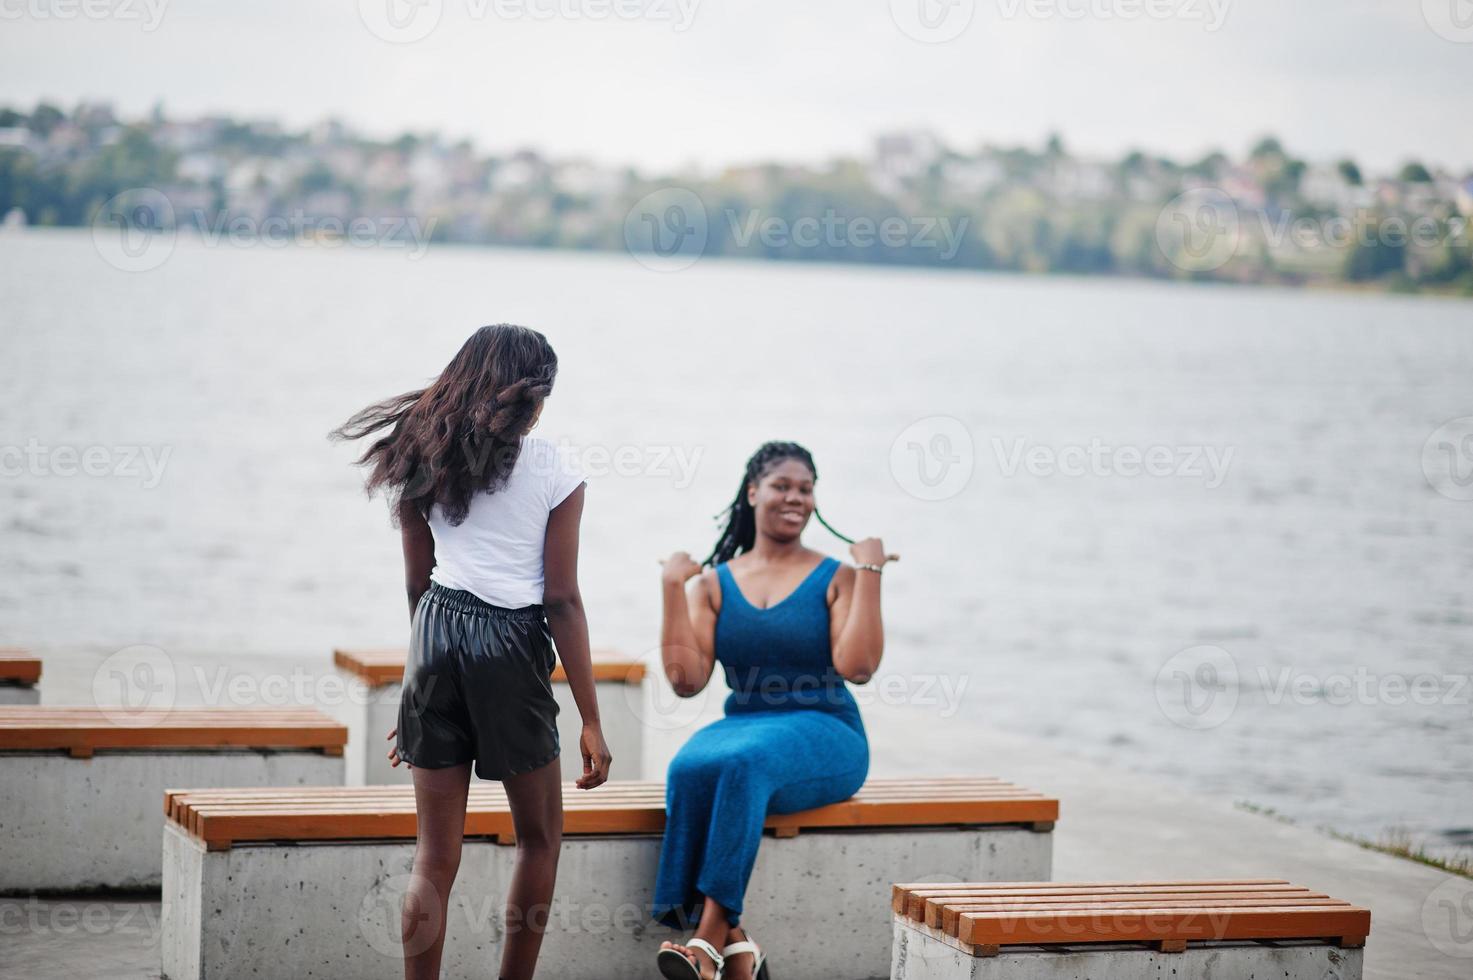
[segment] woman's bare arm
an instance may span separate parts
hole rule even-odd
[[[586,488],[581,485],[549,514],[544,549],[544,609],[569,685],[583,722],[580,744],[584,770],[576,785],[581,789],[590,789],[607,781],[612,757],[603,736],[593,677],[588,626],[577,576],[579,533]]]
[[[687,552],[678,552],[665,562],[662,574],[662,618],[660,643],[662,663],[667,678],[679,697],[691,697],[704,689],[714,669],[714,633],[717,610],[713,596],[714,573],[704,573]],[[696,578],[687,595],[687,581]]]
[[[836,596],[830,610],[831,640],[835,668],[845,679],[854,683],[866,683],[878,668],[883,654],[884,636],[881,608],[881,575],[876,572],[845,566],[835,576]],[[857,563],[883,565],[887,559],[880,539],[870,538],[855,543],[850,550]]]
[[[405,570],[405,582],[410,615],[412,619],[420,599],[429,587],[431,574],[435,564],[434,538],[427,522],[415,504],[401,501],[398,506],[397,514],[401,531],[401,540]]]
[[[410,616],[412,621],[420,599],[430,586],[430,577],[435,564],[434,541],[432,531],[416,505],[400,500],[396,512],[401,532],[401,543],[404,561],[405,583]],[[390,748],[387,757],[394,768],[401,763],[396,744]],[[388,732],[387,739],[392,742],[397,738],[396,726]]]

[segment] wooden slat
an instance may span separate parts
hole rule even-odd
[[[247,841],[413,838],[416,816],[413,787],[404,786],[168,790],[163,801],[167,816],[213,849]],[[849,800],[800,813],[769,816],[765,827],[784,837],[810,828],[1010,824],[1057,818],[1059,801],[996,780],[958,778],[949,780],[872,780]],[[588,792],[564,785],[564,834],[627,834],[663,832],[665,812],[664,783],[615,781]],[[510,809],[500,783],[473,784],[468,800],[465,833],[472,836],[511,835]]]
[[[929,934],[955,941],[982,956],[1004,946],[1104,943],[1145,943],[1176,952],[1192,941],[1318,939],[1350,946],[1361,946],[1370,929],[1370,911],[1279,879],[1213,879],[1194,881],[1109,882],[905,883],[892,888],[892,909]]]
[[[1113,882],[989,882],[985,883],[939,882],[896,883],[892,887],[892,911],[917,920],[923,919],[921,907],[928,900],[943,901],[953,896],[1037,894],[1047,896],[1062,894],[1100,894],[1115,890],[1129,890],[1146,891],[1156,889],[1176,890],[1185,887],[1297,887],[1282,879],[1207,879],[1190,882],[1169,881]]]
[[[19,648],[0,647],[0,683],[5,683],[22,686],[34,686],[40,679],[43,664],[40,659]]]
[[[1289,885],[1262,886],[1225,883],[1210,885],[1170,885],[1071,890],[1067,888],[986,893],[960,893],[933,897],[913,896],[907,914],[919,903],[920,914],[911,916],[932,926],[950,930],[954,934],[955,917],[959,910],[972,910],[984,905],[1016,903],[1020,901],[1066,903],[1094,905],[1104,901],[1175,900],[1185,898],[1234,898],[1248,896],[1271,898],[1293,895],[1307,898],[1313,895],[1308,890]]]
[[[1230,898],[1248,896],[1268,898],[1289,895],[1308,897],[1312,892],[1291,885],[1269,886],[1219,884],[1195,886],[1154,886],[1131,889],[1120,888],[1081,890],[1062,889],[1033,891],[1022,890],[1012,893],[958,895],[924,898],[918,920],[945,929],[949,923],[953,926],[959,910],[975,910],[987,905],[1025,902],[1044,903],[1071,903],[1092,906],[1108,901],[1132,901],[1149,900],[1172,901],[1184,898]]]
[[[377,686],[401,682],[408,652],[402,648],[371,648],[367,649],[334,649],[334,664],[357,676],[369,684]],[[595,650],[591,653],[594,682],[610,682],[636,685],[643,682],[647,668],[643,662],[629,659],[612,650]],[[562,664],[558,663],[554,668],[551,680],[555,683],[566,683],[567,679]]]
[[[963,913],[956,938],[971,945],[998,945],[1117,942],[1260,940],[1365,938],[1369,931],[1370,911],[1349,906],[1329,909],[1314,907],[1156,909],[1065,911]]]
[[[1204,908],[1349,907],[1347,903],[1320,894],[1291,892],[1280,895],[1249,895],[1244,893],[1221,895],[1209,894],[1161,896],[1154,900],[1115,901],[1103,906],[1089,901],[974,904],[943,908],[938,928],[947,935],[960,936],[960,918],[970,914],[1010,912],[1045,912],[1054,911],[1104,915],[1107,908],[1112,916],[1117,911],[1169,909],[1174,910],[1200,910]]]
[[[99,749],[175,748],[290,748],[319,750],[329,754],[341,754],[348,738],[346,728],[314,708],[200,708],[150,709],[142,711],[84,706],[21,705],[0,707],[0,750],[65,750],[84,757]]]

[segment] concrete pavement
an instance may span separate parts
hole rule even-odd
[[[1060,797],[1063,812],[1054,837],[1054,880],[1094,880],[1215,877],[1281,877],[1373,909],[1373,929],[1366,951],[1366,980],[1470,980],[1473,976],[1473,881],[1402,859],[1365,850],[1312,831],[1234,808],[1232,800],[1215,799],[1072,756],[1032,739],[995,731],[967,741],[960,766],[956,732],[916,708],[877,706],[864,709],[872,740],[872,776],[914,776],[969,773],[995,775]],[[0,898],[0,978],[6,980],[150,980],[159,976],[158,899],[133,895],[50,899]],[[62,672],[48,672],[42,697],[45,703],[83,703],[90,699],[90,671]],[[645,773],[661,774],[685,732],[650,730],[645,739]],[[238,660],[233,669],[246,673],[280,669],[280,659]],[[691,726],[720,714],[720,698],[711,698]],[[781,950],[772,950],[774,972],[781,974]],[[915,879],[925,878],[930,869],[916,868]]]

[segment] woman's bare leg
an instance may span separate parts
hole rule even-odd
[[[506,919],[506,937],[500,971],[501,980],[532,980],[553,899],[563,822],[561,762],[556,759],[536,770],[503,780],[511,810],[516,840],[516,864],[507,898]]]
[[[725,980],[752,980],[756,956],[749,953],[740,953],[726,959],[724,974]],[[724,946],[749,939],[741,926],[731,926],[724,941]]]
[[[460,860],[471,765],[465,764],[442,769],[412,768],[417,810],[417,841],[410,882],[405,894],[401,915],[401,930],[406,980],[438,980],[445,936],[448,901]]]
[[[704,939],[719,951],[730,941],[728,937],[732,931],[726,910],[715,899],[706,896],[694,937]],[[714,962],[703,951],[666,940],[660,948],[675,948],[695,964],[702,977],[709,978],[714,977]]]

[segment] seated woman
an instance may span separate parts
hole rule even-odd
[[[811,516],[818,516],[814,493],[816,470],[809,452],[794,443],[768,442],[751,457],[721,537],[703,570],[683,551],[664,562],[661,647],[664,670],[677,693],[687,698],[703,690],[719,660],[730,688],[723,718],[695,733],[672,760],[667,775],[666,825],[654,900],[655,920],[683,930],[695,922],[694,936],[684,945],[666,941],[656,957],[662,975],[673,980],[766,978],[765,955],[738,926],[767,814],[794,812],[846,800],[860,788],[868,772],[868,744],[857,705],[844,682],[867,682],[880,663],[883,644],[879,575],[888,557],[879,539],[849,541],[856,566],[848,566],[803,546],[800,537]]]

